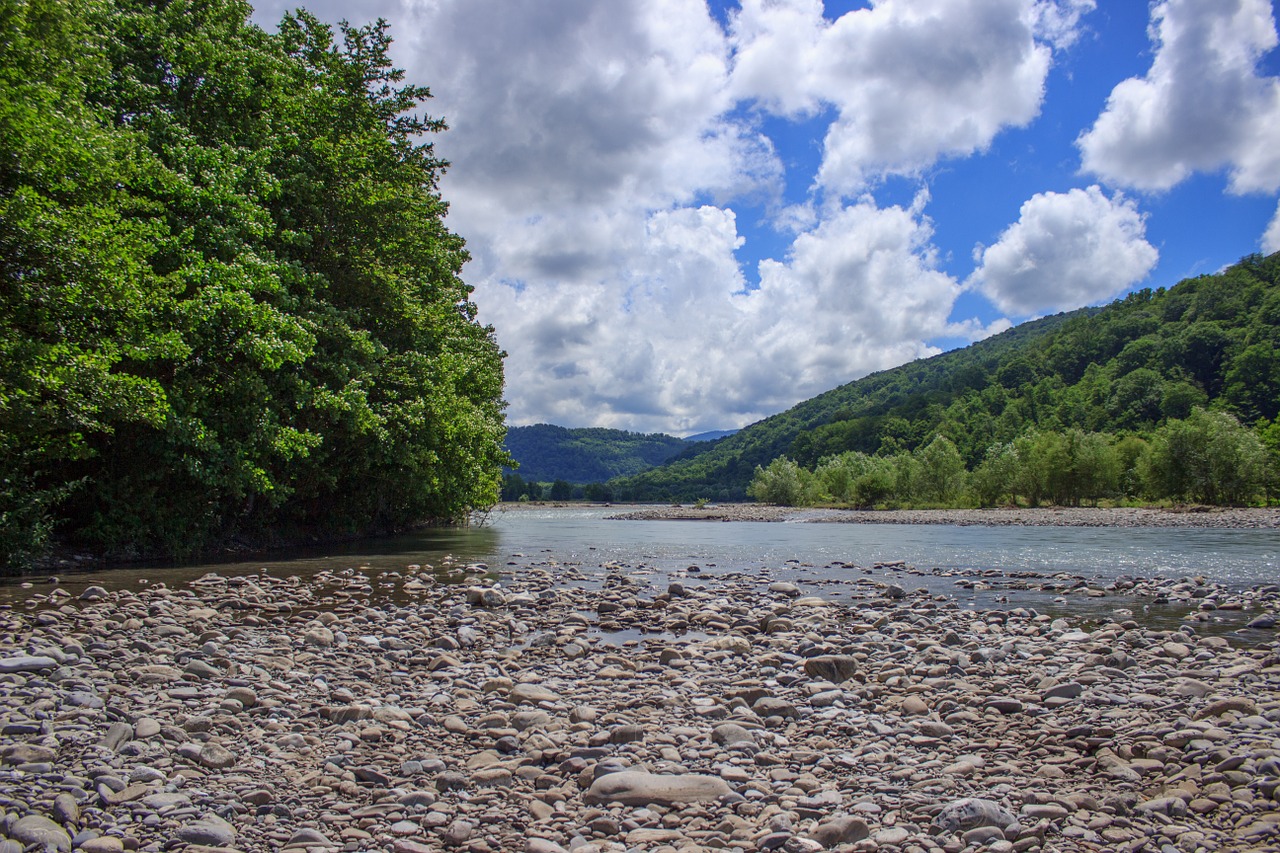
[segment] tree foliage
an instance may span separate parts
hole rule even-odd
[[[817,496],[814,475],[786,457],[782,456],[773,460],[767,467],[758,468],[749,488],[749,495],[760,502],[784,506],[798,506],[812,503]]]
[[[387,531],[426,519],[450,519],[497,499],[503,435],[501,357],[490,328],[480,325],[459,271],[467,258],[462,240],[447,230],[437,181],[444,167],[426,137],[445,125],[415,112],[429,94],[390,65],[387,24],[331,29],[302,11],[285,17],[276,35],[248,23],[249,6],[233,1],[154,3],[137,0],[12,0],[0,11],[0,222],[0,520],[0,559],[32,552],[52,529],[72,543],[119,555],[188,553],[234,538]]]
[[[951,441],[940,435],[918,450],[873,458],[855,451],[822,460],[812,473],[784,456],[757,470],[747,493],[761,501],[794,507],[822,503],[862,508],[901,506],[989,506],[1018,502],[1034,507],[1046,502],[1059,506],[1095,505],[1103,499],[1161,499],[1241,506],[1273,492],[1280,459],[1280,425],[1268,424],[1261,435],[1243,426],[1231,414],[1197,409],[1187,419],[1169,421],[1153,432],[1151,440],[1072,430],[1031,430],[1010,443],[993,444],[980,463],[968,472]]]

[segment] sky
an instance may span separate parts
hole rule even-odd
[[[1263,0],[876,0],[313,0],[306,8],[326,22],[388,20],[396,63],[433,94],[424,111],[450,125],[433,143],[451,166],[441,183],[450,229],[464,237],[472,258],[462,274],[504,351],[508,423],[606,427],[680,435],[743,426],[867,374],[971,343],[1023,321],[1216,271],[1250,253],[1280,251],[1280,68],[1275,5]],[[270,30],[296,2],[258,0],[254,20]]]

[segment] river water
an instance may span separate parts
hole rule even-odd
[[[1165,607],[1119,595],[1095,598],[1007,590],[996,580],[990,589],[970,589],[960,584],[980,571],[1063,573],[1103,584],[1120,576],[1177,578],[1199,575],[1237,589],[1280,582],[1280,530],[1175,529],[918,525],[779,522],[628,521],[607,519],[618,507],[518,507],[493,511],[484,523],[466,529],[438,530],[254,559],[178,566],[146,565],[58,575],[57,583],[74,595],[91,583],[116,588],[161,581],[174,588],[211,572],[232,576],[265,572],[279,577],[356,569],[370,575],[444,563],[483,563],[505,583],[516,582],[523,566],[573,566],[594,584],[617,566],[663,590],[671,576],[688,580],[711,574],[748,573],[763,582],[793,581],[805,592],[835,599],[851,597],[875,583],[896,583],[907,589],[924,588],[970,607],[1025,606],[1052,613],[1069,613],[1094,618],[1134,612],[1145,621],[1175,625],[1188,613],[1186,605]],[[23,578],[0,585],[0,604],[16,604],[47,591],[48,579]],[[1250,614],[1220,612],[1213,620],[1221,630],[1237,630]]]

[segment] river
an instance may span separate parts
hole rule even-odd
[[[673,576],[690,583],[707,574],[749,573],[764,582],[789,580],[803,591],[838,600],[848,598],[872,584],[895,583],[907,589],[927,588],[932,594],[978,608],[1028,606],[1044,612],[1119,618],[1131,612],[1148,622],[1176,626],[1188,612],[1185,604],[1162,606],[1118,594],[1099,598],[1004,589],[1008,575],[1026,571],[1083,577],[1099,587],[1121,576],[1177,578],[1200,575],[1235,589],[1280,582],[1280,530],[1162,529],[747,522],[625,521],[608,519],[618,507],[518,507],[494,510],[483,523],[469,528],[425,531],[407,536],[363,541],[307,552],[177,566],[143,565],[57,575],[57,583],[73,595],[92,583],[114,588],[161,581],[175,588],[211,572],[237,576],[266,572],[278,577],[355,569],[371,576],[426,565],[482,563],[504,584],[516,583],[524,566],[573,566],[592,583],[600,583],[611,568],[620,568],[661,590]],[[15,604],[47,592],[50,582],[45,577],[18,579],[0,585],[0,604]],[[1221,612],[1211,620],[1219,631],[1238,630],[1250,614]],[[1005,572],[1005,579],[983,579],[972,589],[975,574],[991,570]]]

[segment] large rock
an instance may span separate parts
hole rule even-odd
[[[811,836],[825,848],[831,849],[843,844],[853,844],[868,838],[871,834],[868,825],[862,819],[848,815],[838,815],[824,821],[812,831]]]
[[[467,603],[472,605],[489,608],[501,607],[506,604],[506,597],[502,592],[496,589],[485,587],[471,587],[466,592]]]
[[[806,659],[804,663],[805,674],[812,678],[828,681],[835,684],[840,684],[852,678],[858,672],[858,662],[854,657],[846,655],[824,655]]]
[[[1230,712],[1234,712],[1249,715],[1259,714],[1259,708],[1256,702],[1246,697],[1231,697],[1212,702],[1197,712],[1193,719],[1198,721],[1206,718],[1220,716]]]
[[[209,769],[220,770],[233,766],[237,760],[237,754],[220,745],[213,743],[207,743],[200,750],[197,757],[198,762]]]
[[[38,744],[20,743],[3,748],[0,752],[0,762],[7,765],[17,765],[42,762],[51,762],[55,760],[57,754],[54,749]]]
[[[514,686],[509,694],[509,700],[514,704],[538,704],[544,702],[556,702],[561,698],[559,694],[549,689],[539,685],[527,683],[522,683]]]
[[[38,672],[52,669],[58,666],[58,662],[54,658],[43,656],[22,655],[0,658],[0,674],[7,674],[29,672]]]
[[[177,834],[178,839],[194,845],[204,845],[214,847],[223,847],[231,845],[234,841],[236,836],[235,828],[229,823],[216,815],[210,814],[203,818],[184,825],[178,829]]]
[[[981,827],[993,827],[1004,828],[1018,822],[1016,816],[1011,812],[993,801],[976,798],[966,798],[952,802],[945,806],[934,819],[933,825],[936,829],[946,832],[962,832]]]
[[[44,815],[29,815],[16,821],[8,832],[10,838],[24,845],[41,845],[42,850],[68,851],[72,849],[71,837],[62,827]]]
[[[302,634],[302,641],[307,645],[323,648],[327,648],[333,646],[336,638],[333,631],[326,627],[322,626],[314,626]]]
[[[713,802],[732,792],[725,781],[717,777],[693,774],[679,775],[659,775],[636,771],[622,771],[602,776],[594,781],[584,798],[589,803],[619,802],[631,806],[659,805],[666,806],[683,803]]]
[[[765,718],[773,716],[788,718],[797,718],[799,713],[795,706],[783,699],[765,695],[752,704],[752,710],[758,715]]]
[[[712,732],[712,739],[714,743],[726,746],[741,743],[757,744],[754,737],[746,728],[734,723],[725,723],[715,727]]]

